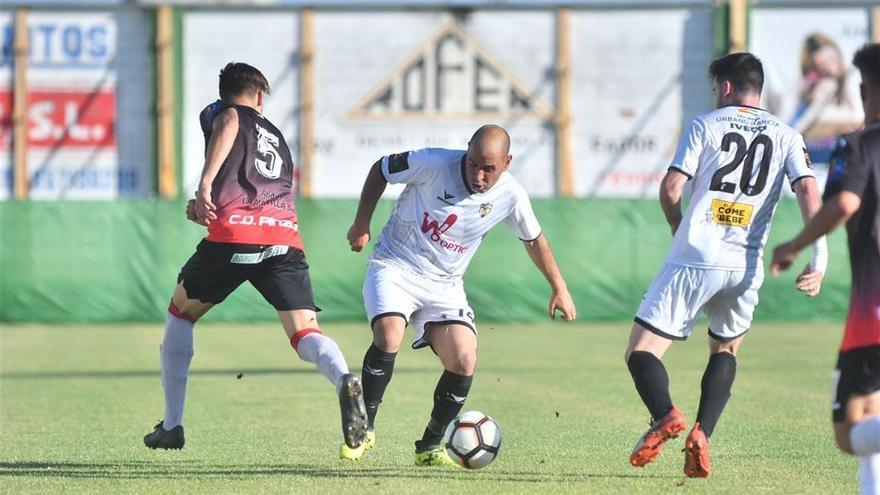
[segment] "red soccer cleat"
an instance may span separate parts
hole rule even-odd
[[[700,425],[697,421],[687,438],[685,446],[685,459],[684,472],[688,477],[695,478],[707,478],[711,473],[711,464],[709,458],[708,440]]]
[[[687,426],[684,415],[677,406],[673,406],[673,408],[662,418],[653,422],[650,429],[641,437],[633,450],[630,459],[631,466],[641,467],[655,460],[659,455],[668,439],[676,438]]]

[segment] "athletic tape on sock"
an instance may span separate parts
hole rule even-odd
[[[292,347],[297,350],[300,341],[307,336],[314,333],[321,334],[323,333],[317,328],[308,328],[299,331],[290,337],[290,342]]]

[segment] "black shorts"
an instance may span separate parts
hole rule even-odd
[[[833,422],[838,423],[845,421],[847,404],[852,395],[867,395],[880,390],[880,345],[865,347],[853,349],[839,353],[834,377],[832,411]]]
[[[301,309],[319,310],[314,303],[308,268],[303,251],[294,247],[222,243],[203,240],[198,245],[195,252],[182,268],[178,277],[178,284],[182,281],[188,297],[206,303],[219,304],[247,279],[277,311]]]

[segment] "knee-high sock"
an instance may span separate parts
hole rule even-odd
[[[851,429],[849,435],[850,443],[854,453],[860,457],[869,456],[880,453],[880,416],[872,416],[854,425]]]
[[[165,398],[165,414],[162,427],[168,431],[181,424],[184,408],[188,373],[193,354],[193,322],[184,319],[182,314],[175,315],[169,311],[166,317],[166,324],[163,342],[160,347],[162,382]]]
[[[298,355],[302,360],[316,364],[319,371],[332,382],[337,389],[340,385],[342,376],[349,373],[349,369],[340,349],[334,340],[324,335],[318,329],[306,329],[298,332],[291,337],[291,343]]]
[[[710,437],[730,396],[732,385],[735,379],[737,364],[735,356],[727,352],[721,352],[711,355],[704,373],[701,384],[701,395],[697,419],[706,436]]]
[[[869,456],[863,456],[859,457],[860,464],[859,469],[860,490],[862,495],[880,495],[880,454],[874,454]]]
[[[374,429],[375,418],[387,386],[390,382],[392,377],[396,353],[386,352],[371,344],[363,358],[362,379],[365,403],[368,415],[369,429]]]
[[[637,390],[644,403],[652,416],[653,420],[661,419],[674,407],[669,392],[669,379],[663,363],[653,354],[645,351],[633,351],[630,356],[627,364]]]
[[[445,370],[437,383],[434,394],[434,405],[429,422],[424,432],[421,442],[426,445],[435,445],[439,443],[449,422],[453,420],[462,409],[472,383],[473,377],[461,375]]]

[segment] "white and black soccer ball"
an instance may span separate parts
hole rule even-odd
[[[444,442],[447,453],[451,458],[464,468],[475,469],[483,468],[492,462],[498,454],[501,442],[501,431],[496,422],[490,417],[478,411],[468,411],[455,418],[446,428]]]

